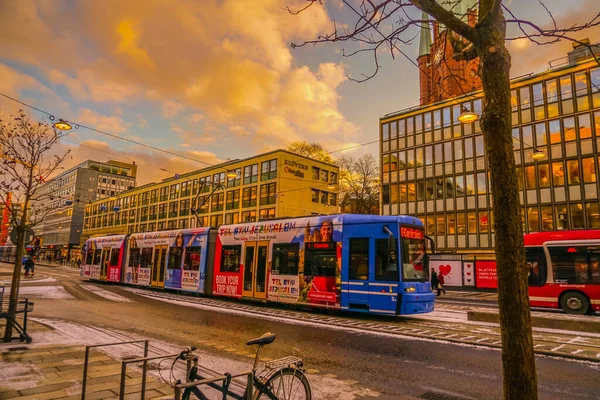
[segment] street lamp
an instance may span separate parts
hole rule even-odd
[[[72,127],[68,122],[61,119],[58,120],[60,121],[58,121],[53,124],[54,128],[55,128],[62,131],[67,131],[72,129]]]
[[[238,172],[237,172],[233,170],[228,170],[226,174],[227,177],[231,179],[234,179],[238,177],[239,176]]]
[[[336,189],[336,184],[334,183],[329,183],[327,187],[329,190],[333,190]]]
[[[539,160],[545,158],[546,154],[542,151],[535,149],[534,150],[534,151],[531,155],[531,157],[535,160]]]
[[[478,120],[479,116],[475,113],[466,109],[463,105],[462,110],[460,115],[458,117],[458,121],[464,124],[472,123]]]

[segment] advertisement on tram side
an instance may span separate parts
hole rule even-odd
[[[147,286],[151,284],[153,269],[156,263],[161,263],[166,264],[167,260],[159,257],[160,252],[155,254],[155,248],[160,248],[165,249],[164,253],[166,256],[166,249],[175,245],[176,239],[181,231],[164,231],[160,232],[155,232],[132,234],[129,239],[129,252],[125,272],[125,283],[137,285],[142,285]],[[166,276],[158,276],[155,273],[154,278],[162,283]]]
[[[324,216],[235,225],[219,228],[215,261],[215,275],[213,283],[213,294],[226,296],[266,298],[270,301],[293,303],[304,303],[317,306],[340,307],[342,221],[337,217]],[[261,267],[264,263],[260,256],[260,249],[266,247],[267,251],[265,273]]]
[[[82,254],[85,254],[85,258],[84,263],[81,268],[80,275],[88,278],[98,280],[105,277],[108,281],[116,282],[120,282],[121,270],[121,262],[125,235],[117,235],[113,236],[101,237],[88,239],[84,244],[82,248]],[[103,275],[101,265],[104,265],[105,270]]]
[[[202,261],[205,257],[207,249],[207,237],[205,231],[200,232],[183,236],[184,240],[184,250],[182,256],[182,268],[174,265],[168,271],[169,276],[164,284],[169,287],[179,287],[184,290],[203,292],[204,288],[205,274],[205,269],[202,265]]]

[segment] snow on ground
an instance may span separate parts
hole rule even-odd
[[[81,284],[80,286],[85,289],[99,296],[111,301],[128,303],[133,301],[125,297],[99,287],[91,284]]]
[[[7,362],[0,359],[0,382],[3,387],[13,390],[22,390],[37,387],[44,378],[44,374],[34,365],[29,363],[11,362]]]
[[[47,299],[76,299],[71,295],[61,286],[21,286],[19,289],[19,297],[26,298],[24,297]],[[10,292],[10,288],[8,286],[5,290],[5,296]]]
[[[33,334],[34,345],[60,344],[69,345],[77,344],[82,345],[88,345],[135,340],[145,338],[128,333],[58,320],[39,318],[31,318],[36,321],[53,327],[54,331],[41,332]],[[322,399],[329,399],[352,400],[356,398],[368,396],[379,396],[378,392],[362,386],[357,382],[337,379],[336,377],[329,375],[307,374],[311,387],[313,398]],[[195,351],[200,360],[199,365],[214,371],[236,373],[248,371],[252,368],[252,359],[248,358],[248,362],[243,362],[213,355],[200,349]],[[143,357],[143,344],[138,345],[124,345],[101,347],[97,349],[110,356],[118,359]],[[150,340],[149,351],[149,356],[180,353],[183,349],[179,346],[156,340]],[[171,362],[166,360],[160,365],[155,363],[149,372],[158,378],[162,376],[168,379]],[[185,372],[185,364],[181,360],[174,371],[176,378],[184,380]],[[268,356],[268,347],[263,350],[263,354]],[[210,393],[205,393],[211,398]]]

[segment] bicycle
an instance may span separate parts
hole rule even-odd
[[[263,368],[257,372],[262,348],[275,340],[276,334],[266,333],[259,337],[247,342],[247,346],[258,345],[252,370],[252,378],[253,394],[252,399],[257,400],[261,399],[280,400],[311,400],[312,396],[309,382],[304,373],[303,360],[295,356],[289,356],[264,363]],[[223,393],[222,399],[231,398],[240,400],[245,399],[248,388],[244,388],[240,383],[232,379],[232,374],[226,373],[223,380],[223,385],[208,382],[207,385]],[[170,372],[172,388],[180,384],[180,379],[173,385],[174,375],[173,370],[178,360],[184,360],[193,362],[193,367],[189,370],[189,374],[186,378],[188,382],[210,378],[198,375],[198,357],[193,353],[195,347],[184,349],[173,361]],[[209,400],[196,385],[184,389],[182,400],[187,400],[193,392],[200,400]],[[232,384],[246,391],[241,395],[230,390],[230,386]]]

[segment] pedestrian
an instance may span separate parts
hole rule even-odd
[[[443,286],[445,284],[445,280],[444,276],[445,275],[440,272],[438,275],[438,282],[439,280],[438,287],[438,295],[439,297],[441,291],[445,296],[446,292]]]
[[[434,268],[431,268],[431,285],[432,291],[437,290],[438,290],[438,297],[439,295],[438,285],[439,283],[438,276]]]
[[[81,258],[78,258],[77,261],[77,268],[80,269],[81,267]]]
[[[25,262],[25,275],[34,275],[34,265],[35,267],[34,261],[32,257],[29,257]]]

